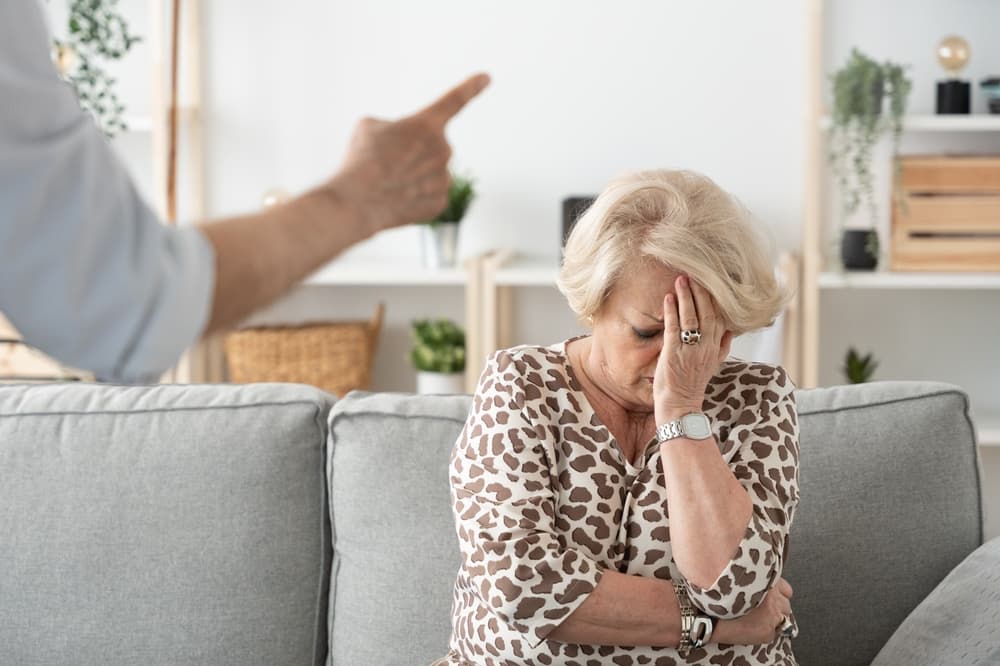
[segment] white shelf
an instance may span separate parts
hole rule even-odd
[[[394,286],[464,286],[467,281],[467,274],[461,268],[433,269],[427,268],[413,259],[394,259],[376,261],[368,261],[332,262],[318,271],[304,282],[308,285],[349,285],[360,286],[371,285]]]
[[[980,415],[973,412],[972,417],[976,425],[978,444],[983,447],[995,447],[1000,448],[1000,412],[987,412]]]
[[[903,131],[924,132],[987,132],[1000,131],[1000,114],[958,114],[952,115],[916,114],[903,117]],[[820,127],[825,130],[831,127],[831,116],[823,116],[820,121]]]
[[[1000,289],[1000,272],[990,273],[935,273],[878,271],[870,272],[839,272],[827,271],[818,275],[818,283],[821,289],[852,288],[891,289]]]
[[[494,276],[496,286],[555,286],[559,268],[557,259],[551,258],[526,257],[516,257],[497,269]]]

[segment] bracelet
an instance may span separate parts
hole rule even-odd
[[[678,652],[682,657],[686,657],[694,645],[691,639],[691,634],[695,618],[694,609],[691,603],[684,585],[676,581],[672,581],[674,590],[676,595],[680,611],[680,619],[681,623],[679,644],[677,648]]]
[[[682,657],[687,657],[691,650],[701,648],[709,643],[716,625],[717,619],[701,614],[697,614],[684,585],[676,581],[672,581],[681,614],[681,630],[678,651]]]
[[[690,634],[690,640],[693,648],[697,649],[705,646],[710,642],[713,632],[717,620],[705,615],[695,615]]]

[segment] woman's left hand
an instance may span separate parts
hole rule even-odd
[[[675,293],[666,293],[664,300],[664,338],[653,381],[654,409],[657,423],[662,424],[691,412],[701,412],[707,384],[729,353],[732,341],[732,333],[726,329],[715,300],[704,287],[681,274],[675,281]],[[682,331],[700,331],[700,340],[693,345],[682,342]]]

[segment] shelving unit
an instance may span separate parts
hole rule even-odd
[[[304,282],[304,286],[325,287],[351,287],[372,286],[412,288],[442,287],[463,289],[465,302],[466,355],[468,359],[485,358],[486,351],[482,334],[483,309],[481,296],[484,257],[472,257],[461,267],[436,269],[427,267],[413,258],[399,258],[379,260],[336,260],[323,267]],[[466,391],[474,392],[482,368],[470,362],[466,368]]]
[[[921,114],[905,115],[903,124],[906,132],[979,132],[1000,131],[1000,114],[939,115]],[[820,130],[828,130],[831,126],[831,120],[829,116],[825,115],[820,118],[819,124]]]
[[[824,134],[832,125],[822,103],[829,71],[824,64],[824,8],[833,6],[821,0],[810,0],[810,91],[808,129],[808,175],[806,181],[806,202],[803,231],[803,271],[801,284],[802,312],[802,375],[798,379],[801,387],[817,386],[819,382],[820,332],[824,327],[821,321],[821,300],[825,293],[848,290],[871,292],[881,290],[941,292],[947,290],[979,293],[1000,290],[1000,271],[987,273],[897,272],[882,270],[871,272],[845,272],[826,263],[824,249],[830,246],[824,210],[824,194],[828,189]],[[904,133],[909,137],[923,137],[930,143],[940,146],[942,138],[950,135],[956,138],[974,133],[990,135],[983,139],[996,147],[995,152],[1000,153],[1000,115],[979,114],[965,115],[910,114],[904,118]],[[973,418],[976,424],[980,445],[984,447],[1000,447],[1000,407],[988,402],[977,411],[974,398]],[[994,299],[993,294],[985,293],[981,298]],[[980,395],[990,400],[995,397]]]
[[[996,273],[907,273],[884,271],[866,272],[847,272],[825,271],[817,276],[818,286],[822,289],[910,289],[937,290],[941,289],[990,290],[1000,289],[1000,272]]]
[[[411,260],[402,260],[331,262],[306,280],[306,285],[352,285],[356,286],[371,285],[394,286],[465,286],[469,280],[469,270],[457,268],[429,269]]]
[[[530,287],[555,287],[559,269],[558,259],[553,258],[522,256],[516,256],[497,267],[493,274],[493,282],[499,287],[513,287],[517,286]]]

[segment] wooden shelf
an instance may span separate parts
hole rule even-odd
[[[308,285],[346,285],[361,286],[370,285],[393,286],[464,286],[467,282],[467,273],[460,268],[434,269],[427,268],[414,259],[393,259],[365,261],[333,262],[318,271],[304,282]]]
[[[553,258],[518,256],[508,261],[496,270],[494,276],[494,281],[497,286],[543,286],[550,287],[555,286],[559,268],[557,259]]]
[[[989,132],[1000,131],[1000,114],[980,114],[952,115],[917,114],[904,117],[903,126],[904,132]],[[825,130],[831,128],[831,117],[825,114],[820,120],[820,127]]]
[[[934,273],[878,271],[870,272],[844,272],[826,271],[817,276],[820,289],[855,288],[888,289],[1000,289],[1000,272],[990,273]]]

